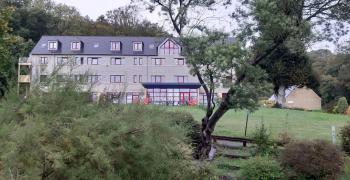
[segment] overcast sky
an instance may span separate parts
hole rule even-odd
[[[72,6],[76,7],[81,13],[84,16],[88,15],[91,18],[95,20],[99,15],[105,14],[109,10],[115,9],[122,6],[128,5],[130,2],[130,0],[53,0],[58,3],[63,3]],[[201,18],[210,17],[215,17],[207,19],[205,23],[210,27],[222,30],[229,32],[232,28],[234,26],[228,17],[230,11],[223,8],[218,11],[200,11]],[[169,28],[168,23],[164,21],[164,17],[160,16],[156,13],[151,14],[147,11],[141,11],[140,14],[141,17],[147,19],[152,22],[157,23],[164,26]],[[325,48],[329,49],[333,51],[336,49],[334,44],[322,42],[322,43],[313,44],[311,49],[316,49]]]

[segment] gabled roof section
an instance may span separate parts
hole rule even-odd
[[[157,47],[159,47],[165,44],[166,42],[171,41],[180,47],[181,47],[180,42],[179,44],[179,39],[171,38],[165,38],[161,44],[159,44],[159,46]]]
[[[164,42],[169,38],[163,37],[131,37],[107,36],[42,36],[41,38],[34,48],[31,53],[33,55],[60,55],[58,54],[67,55],[74,55],[78,54],[83,55],[116,55],[131,56],[135,55],[142,56],[157,56],[157,52],[158,46]],[[78,53],[71,51],[71,41],[80,41],[84,44],[84,48]],[[137,42],[135,41],[140,41],[144,43],[144,50],[141,54],[140,52],[135,53],[133,50],[133,42]],[[58,50],[54,52],[49,51],[47,47],[48,45],[48,41],[59,41],[60,45]],[[111,41],[117,41],[121,42],[122,47],[120,52],[111,51]]]

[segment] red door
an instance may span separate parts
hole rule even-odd
[[[190,93],[186,92],[180,92],[180,104],[185,105],[187,105],[190,100]]]

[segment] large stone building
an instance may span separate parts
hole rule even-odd
[[[173,105],[195,103],[205,103],[204,93],[196,77],[191,75],[186,64],[186,60],[181,54],[182,49],[179,43],[174,38],[156,37],[110,37],[104,36],[100,37],[92,36],[43,36],[36,45],[28,58],[20,60],[19,66],[23,69],[26,65],[30,69],[29,74],[23,75],[19,69],[19,86],[25,86],[29,87],[38,86],[45,90],[44,82],[51,76],[54,75],[56,80],[64,82],[68,78],[74,79],[87,87],[91,87],[91,91],[94,98],[96,98],[102,93],[108,94],[109,98],[117,97],[125,103],[142,102],[146,100],[150,103]],[[225,89],[218,88],[218,97],[221,97]]]

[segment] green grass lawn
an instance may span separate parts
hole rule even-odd
[[[265,126],[270,130],[273,138],[277,138],[279,133],[286,131],[295,138],[300,139],[318,139],[331,140],[331,126],[335,126],[338,134],[340,128],[350,122],[350,116],[330,114],[319,112],[312,112],[296,110],[275,109],[269,108],[262,108],[249,116],[248,129],[248,135],[252,133],[261,122],[264,122]],[[221,119],[216,126],[214,134],[226,136],[244,136],[244,131],[247,113],[244,111],[236,111],[230,110]],[[172,109],[190,112],[196,120],[200,121],[205,111],[197,107],[173,107]]]

